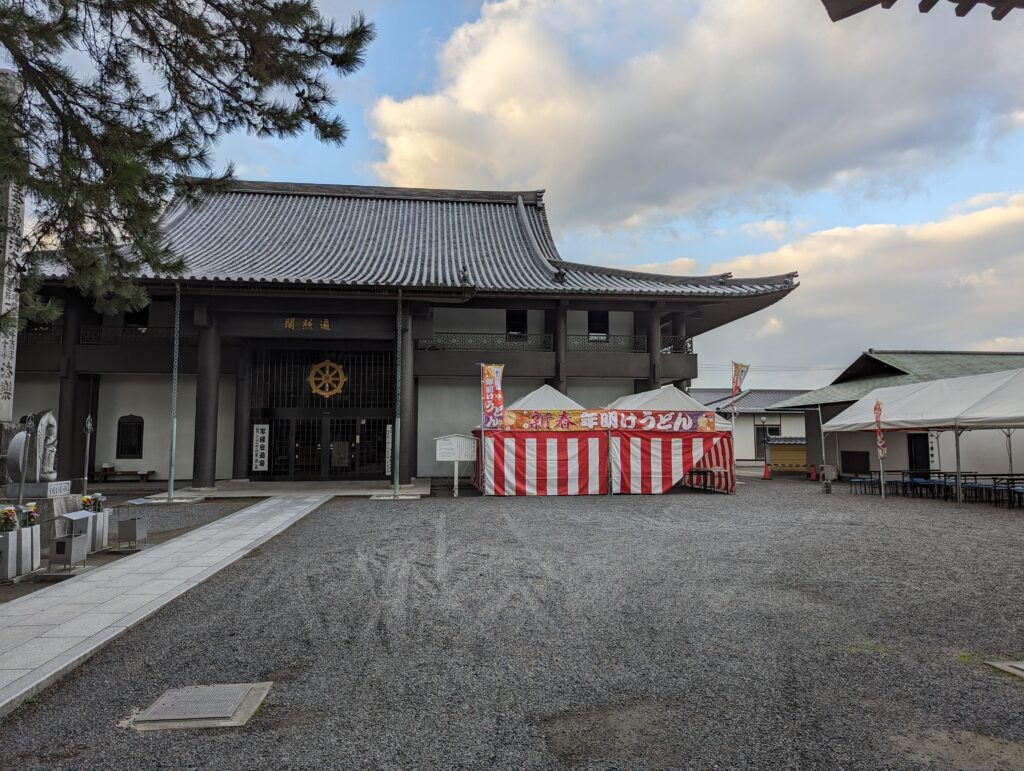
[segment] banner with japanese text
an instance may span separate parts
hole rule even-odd
[[[482,429],[495,429],[503,426],[505,412],[502,385],[503,364],[481,364],[481,371]]]
[[[734,398],[742,389],[743,383],[750,369],[749,365],[733,361],[732,364],[733,369],[731,389],[731,394]]]
[[[621,410],[507,410],[504,414],[504,426],[505,430],[547,431],[637,430],[672,432],[711,432],[716,430],[714,412],[681,411]]]

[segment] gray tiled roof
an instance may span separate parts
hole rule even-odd
[[[163,222],[168,246],[187,263],[186,278],[199,281],[292,283],[384,287],[462,288],[496,292],[637,294],[696,297],[781,296],[796,287],[795,275],[735,280],[731,275],[694,277],[664,276],[561,261],[552,238],[543,203],[543,191],[509,192],[461,191],[276,183],[239,181],[230,192],[209,195],[197,207],[180,201],[170,205]]]
[[[868,349],[830,385],[783,400],[772,406],[776,409],[812,407],[819,404],[855,402],[877,388],[909,384],[945,378],[989,373],[1024,367],[1024,352],[924,351],[895,350],[890,351]]]
[[[786,389],[747,389],[741,391],[735,399],[736,413],[759,413],[765,411],[779,402],[797,397],[807,392],[806,390]],[[707,402],[708,406],[716,410],[728,412],[732,411],[732,401],[731,392],[726,390],[723,396],[713,402]]]

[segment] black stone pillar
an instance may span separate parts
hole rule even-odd
[[[648,389],[660,388],[661,382],[661,310],[659,306],[655,306],[649,313],[647,328],[647,347],[649,359],[649,370]]]
[[[415,384],[414,373],[414,357],[412,327],[412,319],[407,310],[403,308],[401,328],[402,334],[401,344],[402,354],[401,389],[401,430],[399,454],[400,458],[400,471],[399,480],[401,484],[409,484],[415,472],[416,405],[414,391]]]
[[[69,294],[65,301],[62,325],[62,347],[61,351],[58,408],[58,444],[57,467],[58,478],[63,480],[75,477],[82,473],[82,463],[77,463],[74,451],[76,435],[84,430],[84,425],[76,425],[76,412],[78,377],[75,352],[80,336],[82,309],[82,301],[78,296]]]
[[[251,390],[250,385],[251,361],[251,352],[244,348],[239,357],[236,370],[234,419],[234,434],[232,479],[248,479],[250,466],[250,450],[249,446]]]
[[[196,392],[195,434],[192,487],[214,487],[216,482],[217,432],[220,368],[220,339],[215,319],[212,315],[204,319],[206,324],[199,327]]]
[[[556,370],[554,387],[563,394],[567,394],[567,305],[560,303],[555,312],[553,339],[556,363]]]
[[[671,335],[676,338],[675,343],[677,346],[681,345],[680,340],[684,340],[687,338],[686,323],[686,314],[677,312],[672,314],[671,319]],[[687,379],[673,381],[674,385],[679,388],[684,389],[690,387],[690,380]],[[682,350],[682,348],[676,348],[677,352]]]

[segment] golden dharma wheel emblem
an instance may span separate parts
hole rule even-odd
[[[312,365],[306,380],[312,393],[327,398],[340,394],[348,379],[340,365],[329,360],[326,360]]]

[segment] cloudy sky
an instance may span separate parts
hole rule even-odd
[[[267,143],[239,134],[223,140],[217,156],[235,162],[240,177],[303,181],[501,189],[545,188],[554,235],[565,259],[683,274],[731,271],[738,276],[800,271],[801,287],[782,303],[697,340],[702,386],[724,385],[732,358],[752,364],[749,387],[819,387],[866,348],[1024,350],[1024,56],[1024,11],[993,23],[984,7],[959,20],[946,2],[925,16],[908,0],[833,25],[817,0],[530,0],[421,2],[320,0],[321,8],[343,20],[360,7],[377,25],[379,35],[360,74],[338,83],[339,110],[350,124],[351,140],[341,149],[322,147],[309,137]]]

